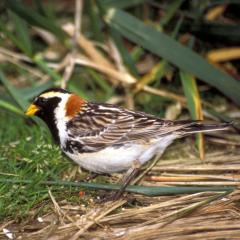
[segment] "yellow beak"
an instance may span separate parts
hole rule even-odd
[[[27,110],[25,114],[28,116],[32,116],[35,115],[36,112],[40,110],[39,109],[35,104],[31,104]]]

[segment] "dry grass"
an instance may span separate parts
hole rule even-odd
[[[218,148],[209,150],[204,161],[200,161],[195,155],[189,144],[184,143],[173,145],[166,155],[146,174],[146,168],[143,172],[144,178],[140,181],[141,185],[152,186],[235,186],[236,190],[230,193],[222,192],[205,192],[173,196],[148,197],[130,194],[124,199],[102,205],[95,204],[91,194],[78,194],[87,204],[83,205],[68,201],[67,197],[59,199],[51,189],[46,189],[49,197],[40,204],[49,206],[44,213],[39,213],[39,206],[35,206],[23,221],[19,222],[12,219],[5,219],[0,225],[0,239],[48,239],[52,240],[77,239],[163,239],[167,240],[184,239],[240,239],[240,193],[239,189],[240,181],[240,160],[239,137],[231,135],[229,139],[221,135],[220,138],[212,136],[211,141],[220,144]],[[23,81],[26,85],[29,75],[39,83],[53,82],[52,79],[57,80],[62,87],[71,86],[78,90],[78,83],[84,83],[81,90],[90,99],[101,93],[101,98],[112,103],[120,103],[130,108],[139,105],[158,114],[154,108],[148,108],[153,102],[162,103],[156,107],[171,107],[163,102],[167,99],[179,104],[181,109],[185,108],[189,99],[183,96],[177,85],[173,88],[165,88],[165,86],[174,86],[177,71],[165,60],[152,55],[146,51],[135,60],[132,57],[134,50],[142,50],[136,43],[133,49],[127,41],[122,43],[131,56],[126,55],[133,63],[138,73],[135,77],[125,65],[118,47],[110,40],[111,36],[102,31],[103,43],[91,37],[82,30],[82,15],[83,1],[76,0],[71,12],[75,14],[75,23],[63,19],[66,24],[60,25],[74,43],[71,50],[62,45],[54,51],[52,47],[58,42],[58,38],[53,34],[32,26],[31,31],[24,33],[36,44],[36,40],[33,36],[44,40],[44,51],[41,52],[44,68],[31,66],[37,63],[38,51],[34,52],[31,57],[27,57],[23,50],[19,54],[19,48],[5,43],[0,48],[0,55],[2,64],[8,70],[9,64],[17,67],[27,72],[26,77],[21,71],[18,78],[7,73],[10,82],[18,89]],[[239,48],[217,49],[209,52],[207,46],[216,45],[210,41],[200,52],[207,52],[207,59],[212,62],[222,70],[228,70],[233,76],[238,77],[237,66],[229,60],[239,59]],[[205,18],[209,21],[217,20],[220,16],[220,23],[230,21],[223,13],[227,6],[220,6],[207,11]],[[215,110],[219,107],[217,102],[213,104],[202,98],[203,105]],[[75,70],[83,65],[82,76],[75,82],[73,76],[80,73]],[[178,37],[186,44],[191,36],[187,33]],[[57,57],[49,61],[43,61],[53,51]],[[75,168],[68,177],[75,180],[77,174]],[[152,9],[153,5],[144,5],[145,14]],[[89,78],[88,68],[93,70],[95,77]],[[160,7],[156,12],[166,14],[170,14]],[[143,101],[138,100],[147,96],[151,101]],[[101,85],[103,89],[96,91],[95,86]],[[205,111],[206,116],[215,119],[212,115]],[[65,16],[66,10],[63,6],[61,12]],[[232,110],[238,113],[238,109],[232,106]],[[162,98],[153,98],[153,94]],[[154,43],[154,36],[149,36]],[[120,91],[116,91],[117,87],[121,86]],[[96,24],[100,26],[97,16]],[[136,93],[143,94],[139,98]],[[15,93],[14,99],[19,100]],[[13,173],[4,173],[6,176]],[[188,64],[184,67],[188,70]],[[163,77],[164,81],[160,84]],[[174,115],[173,119],[178,117]]]
[[[236,148],[231,148],[227,151],[216,150],[206,155],[206,160],[202,162],[192,155],[189,154],[190,150],[188,146],[182,151],[181,155],[186,157],[177,158],[176,155],[182,148],[184,144],[178,144],[154,167],[142,181],[141,184],[148,185],[193,185],[197,186],[206,185],[212,186],[221,185],[233,185],[237,187],[232,193],[220,192],[208,192],[174,196],[169,196],[149,197],[137,195],[128,195],[125,199],[115,202],[102,205],[96,205],[89,196],[84,196],[88,199],[89,205],[74,205],[69,203],[64,200],[57,202],[50,190],[49,193],[52,201],[50,204],[52,210],[43,216],[25,221],[20,224],[13,221],[3,223],[0,227],[7,229],[18,239],[77,239],[165,239],[169,240],[180,239],[240,239],[240,193],[239,189],[240,181],[240,150]],[[3,233],[0,238],[5,239],[5,235]]]

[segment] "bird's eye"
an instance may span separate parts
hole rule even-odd
[[[39,106],[45,105],[47,103],[47,99],[42,97],[41,97],[36,100],[38,101],[36,101]]]

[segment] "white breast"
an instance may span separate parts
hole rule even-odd
[[[84,168],[90,171],[98,173],[109,173],[120,172],[128,169],[131,167],[134,160],[138,160],[142,164],[143,164],[152,158],[155,154],[159,153],[163,153],[167,146],[172,143],[176,136],[171,135],[167,136],[158,139],[148,145],[132,144],[117,148],[113,147],[109,147],[100,151],[91,153],[81,153],[75,152],[72,154],[68,152],[65,152],[67,156],[68,156],[77,163]]]

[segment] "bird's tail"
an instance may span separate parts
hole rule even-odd
[[[183,128],[179,129],[177,132],[181,137],[196,133],[203,132],[208,132],[225,130],[229,129],[232,125],[232,122],[228,123],[224,123],[212,124],[205,123],[201,121],[181,121],[183,125]]]

